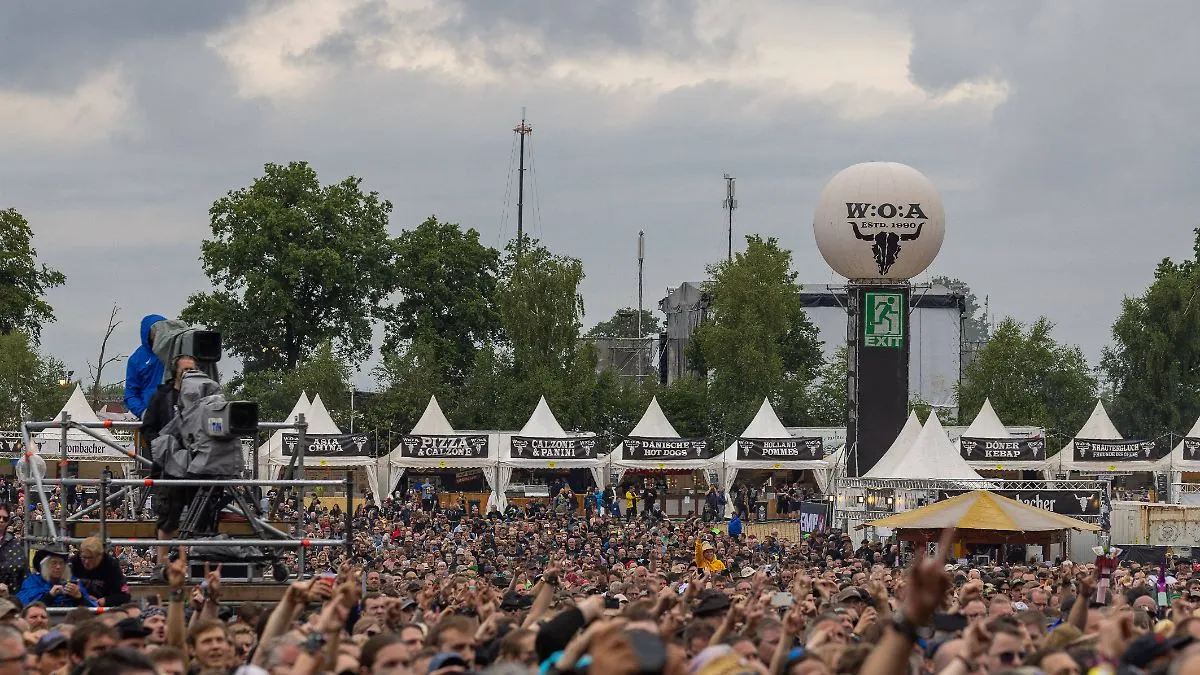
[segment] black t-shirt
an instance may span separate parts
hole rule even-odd
[[[87,570],[78,556],[73,556],[70,563],[72,577],[78,579],[80,583],[95,600],[105,599],[105,605],[110,607],[119,605],[130,601],[129,589],[124,575],[119,564],[113,556],[106,554],[100,565],[95,570]]]

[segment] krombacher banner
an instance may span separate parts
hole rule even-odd
[[[680,461],[702,459],[708,459],[711,455],[711,442],[706,438],[670,438],[628,437],[623,441],[625,458],[629,460]]]
[[[1160,439],[1140,440],[1109,440],[1075,439],[1073,443],[1074,453],[1073,461],[1095,462],[1154,461],[1162,458],[1166,454],[1163,450],[1167,444]]]
[[[819,437],[798,437],[785,439],[769,439],[739,438],[737,442],[737,459],[752,461],[793,461],[822,459],[824,455],[823,448],[823,440]]]
[[[482,459],[488,456],[488,437],[484,435],[404,435],[400,441],[401,457],[436,459]]]
[[[1045,459],[1045,438],[1016,438],[1004,439],[960,437],[960,455],[967,461],[1040,461]]]
[[[519,459],[593,459],[597,457],[598,444],[595,437],[550,438],[544,437],[512,436],[510,440],[511,458]]]
[[[1099,515],[1101,511],[1102,490],[1086,490],[1080,491],[1051,489],[1053,490],[993,490],[992,492],[1036,508],[1067,516]],[[938,500],[942,501],[965,493],[967,490],[938,490]]]
[[[364,456],[369,454],[367,435],[306,434],[305,438],[305,449],[304,453],[305,457],[336,456]],[[298,444],[299,438],[298,434],[284,434],[282,438],[283,444],[283,455],[288,456],[295,454]]]

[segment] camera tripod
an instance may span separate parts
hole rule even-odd
[[[231,484],[226,486],[206,486],[198,487],[187,509],[186,515],[181,522],[178,537],[184,539],[196,536],[215,536],[219,530],[220,515],[227,505],[234,504],[245,516],[258,539],[269,538],[268,532],[257,517],[258,513],[257,509],[251,506],[255,501],[249,487],[235,484],[236,478],[230,478]]]

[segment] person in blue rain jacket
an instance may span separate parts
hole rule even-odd
[[[163,380],[164,366],[152,349],[153,339],[152,328],[155,323],[166,319],[162,315],[150,314],[141,319],[140,337],[141,344],[128,359],[124,393],[124,402],[128,410],[140,419],[148,406],[151,398]]]

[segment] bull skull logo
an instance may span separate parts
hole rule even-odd
[[[892,232],[862,233],[855,221],[852,225],[855,236],[860,240],[873,242],[872,251],[880,274],[885,276],[898,259],[901,251],[900,242],[916,240],[920,235],[923,223],[919,223],[913,233],[899,234]]]

